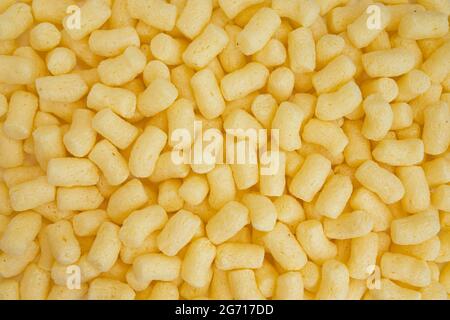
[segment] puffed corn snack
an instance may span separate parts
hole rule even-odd
[[[450,296],[450,1],[442,0],[0,0],[0,299],[139,299],[143,300],[210,299],[369,300],[402,299],[447,300]]]

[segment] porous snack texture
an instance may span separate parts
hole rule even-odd
[[[100,300],[207,300],[283,300],[447,300],[450,296],[450,0],[0,0],[0,300]]]

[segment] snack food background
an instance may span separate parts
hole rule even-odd
[[[448,299],[450,292],[450,45],[449,28],[450,0],[84,0],[0,0],[0,299],[310,299]]]

